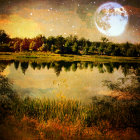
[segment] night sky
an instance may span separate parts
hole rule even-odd
[[[79,37],[83,37],[92,41],[99,41],[101,37],[106,35],[99,32],[96,27],[94,22],[94,18],[95,12],[100,5],[108,1],[109,0],[0,0],[0,29],[4,29],[11,37],[34,37],[38,35],[38,34],[42,34],[46,36],[46,37],[51,36],[63,35],[65,37],[71,35],[69,34],[76,35]],[[120,36],[114,37],[108,37],[110,41],[119,42],[124,42],[128,41],[134,43],[140,43],[140,0],[112,0],[112,2],[116,2],[122,5],[128,13],[129,19],[128,23],[124,32]]]

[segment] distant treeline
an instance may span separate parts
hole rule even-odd
[[[62,36],[55,36],[57,37],[51,36],[47,38],[45,36],[41,35],[36,36],[36,37],[31,39],[27,38],[22,39],[20,38],[11,38],[6,34],[4,30],[0,30],[0,51],[3,52],[16,52],[31,51],[29,52],[35,51],[50,52],[60,54],[77,54],[92,55],[96,54],[100,55],[117,56],[121,56],[136,57],[140,56],[140,44],[132,44],[128,42],[120,44],[109,42],[109,41],[106,37],[102,37],[101,40],[101,42],[92,42],[84,38],[77,39],[79,38],[77,36],[73,36],[71,35],[65,38]]]

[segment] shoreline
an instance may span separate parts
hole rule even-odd
[[[140,57],[126,57],[116,56],[96,55],[79,55],[63,54],[46,53],[42,52],[24,52],[18,53],[4,52],[0,52],[0,60],[11,60],[28,61],[30,60],[35,61],[70,61],[68,62],[77,61],[85,61],[89,62],[87,61],[94,62],[126,62],[130,63],[133,62],[140,63]]]

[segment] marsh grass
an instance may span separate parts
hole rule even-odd
[[[84,104],[77,100],[67,99],[61,98],[57,100],[43,99],[36,99],[28,98],[20,99],[15,93],[15,97],[13,96],[11,100],[7,100],[0,104],[1,113],[0,113],[4,123],[2,123],[2,119],[0,125],[1,131],[5,131],[6,128],[9,131],[10,135],[15,132],[20,134],[25,135],[30,137],[30,139],[34,139],[34,136],[38,137],[38,139],[63,139],[67,138],[84,139],[98,138],[99,137],[105,139],[109,139],[122,137],[125,135],[131,139],[132,135],[136,134],[135,139],[139,138],[138,137],[138,133],[134,130],[139,130],[139,116],[140,108],[139,101],[133,100],[118,100],[114,98],[107,96],[101,97],[97,96],[92,98],[92,103],[88,104]],[[23,139],[25,139],[24,135]]]
[[[138,128],[139,126],[139,122],[138,117],[140,109],[139,102],[139,101],[118,100],[111,97],[94,97],[91,104],[83,104],[78,101],[67,99],[69,100],[63,99],[58,100],[40,99],[34,99],[28,98],[16,100],[12,105],[12,112],[14,116],[20,119],[24,117],[25,116],[36,119],[40,121],[45,121],[57,119],[63,122],[76,123],[78,119],[85,126],[91,127],[92,126],[103,127],[102,120],[103,122],[107,122],[109,123],[111,128],[125,128],[129,127]],[[104,123],[104,127],[107,127],[106,123],[105,125]]]

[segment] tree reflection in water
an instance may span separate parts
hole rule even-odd
[[[134,64],[134,66],[129,68],[129,66],[127,63],[126,67],[122,67],[122,71],[123,71],[125,77],[120,78],[115,82],[109,81],[107,80],[103,81],[103,85],[106,86],[113,91],[115,91],[119,93],[120,92],[122,97],[124,93],[126,97],[126,95],[128,96],[134,99],[135,99],[139,100],[140,98],[140,67],[136,67]]]
[[[48,69],[54,69],[55,72],[57,76],[59,76],[62,70],[63,67],[66,72],[70,71],[74,71],[74,72],[78,69],[85,69],[90,68],[92,71],[94,67],[97,67],[100,73],[106,73],[104,72],[113,73],[116,68],[117,71],[120,67],[124,76],[127,76],[130,72],[131,74],[133,69],[133,73],[137,73],[139,70],[140,64],[138,63],[122,63],[112,62],[108,63],[92,62],[75,61],[73,62],[62,61],[46,62],[39,62],[35,61],[31,62],[30,61],[22,62],[15,60],[17,61],[0,61],[0,66],[3,67],[3,66],[5,67],[10,64],[14,63],[14,66],[17,71],[19,64],[21,68],[23,73],[26,74],[26,70],[27,70],[29,66],[29,64],[31,68],[35,70],[35,69],[39,69],[38,70],[47,68]]]
[[[64,61],[45,62],[31,61],[25,61],[27,62],[14,60],[9,61],[3,60],[4,61],[0,61],[0,70],[3,71],[9,65],[14,64],[15,69],[18,70],[20,67],[24,75],[26,72],[29,67],[29,66],[34,70],[39,70],[47,68],[48,70],[50,69],[54,69],[54,71],[58,77],[60,75],[63,69],[67,72],[71,71],[76,72],[79,68],[80,70],[84,69],[88,69],[93,70],[94,68],[98,68],[99,73],[112,73],[116,70],[121,70],[124,76],[114,83],[111,81],[103,81],[105,87],[106,86],[112,90],[128,93],[130,93],[134,95],[138,95],[140,91],[140,64],[138,63],[122,63],[112,62],[108,63],[94,62],[90,62],[76,61],[72,62]]]

